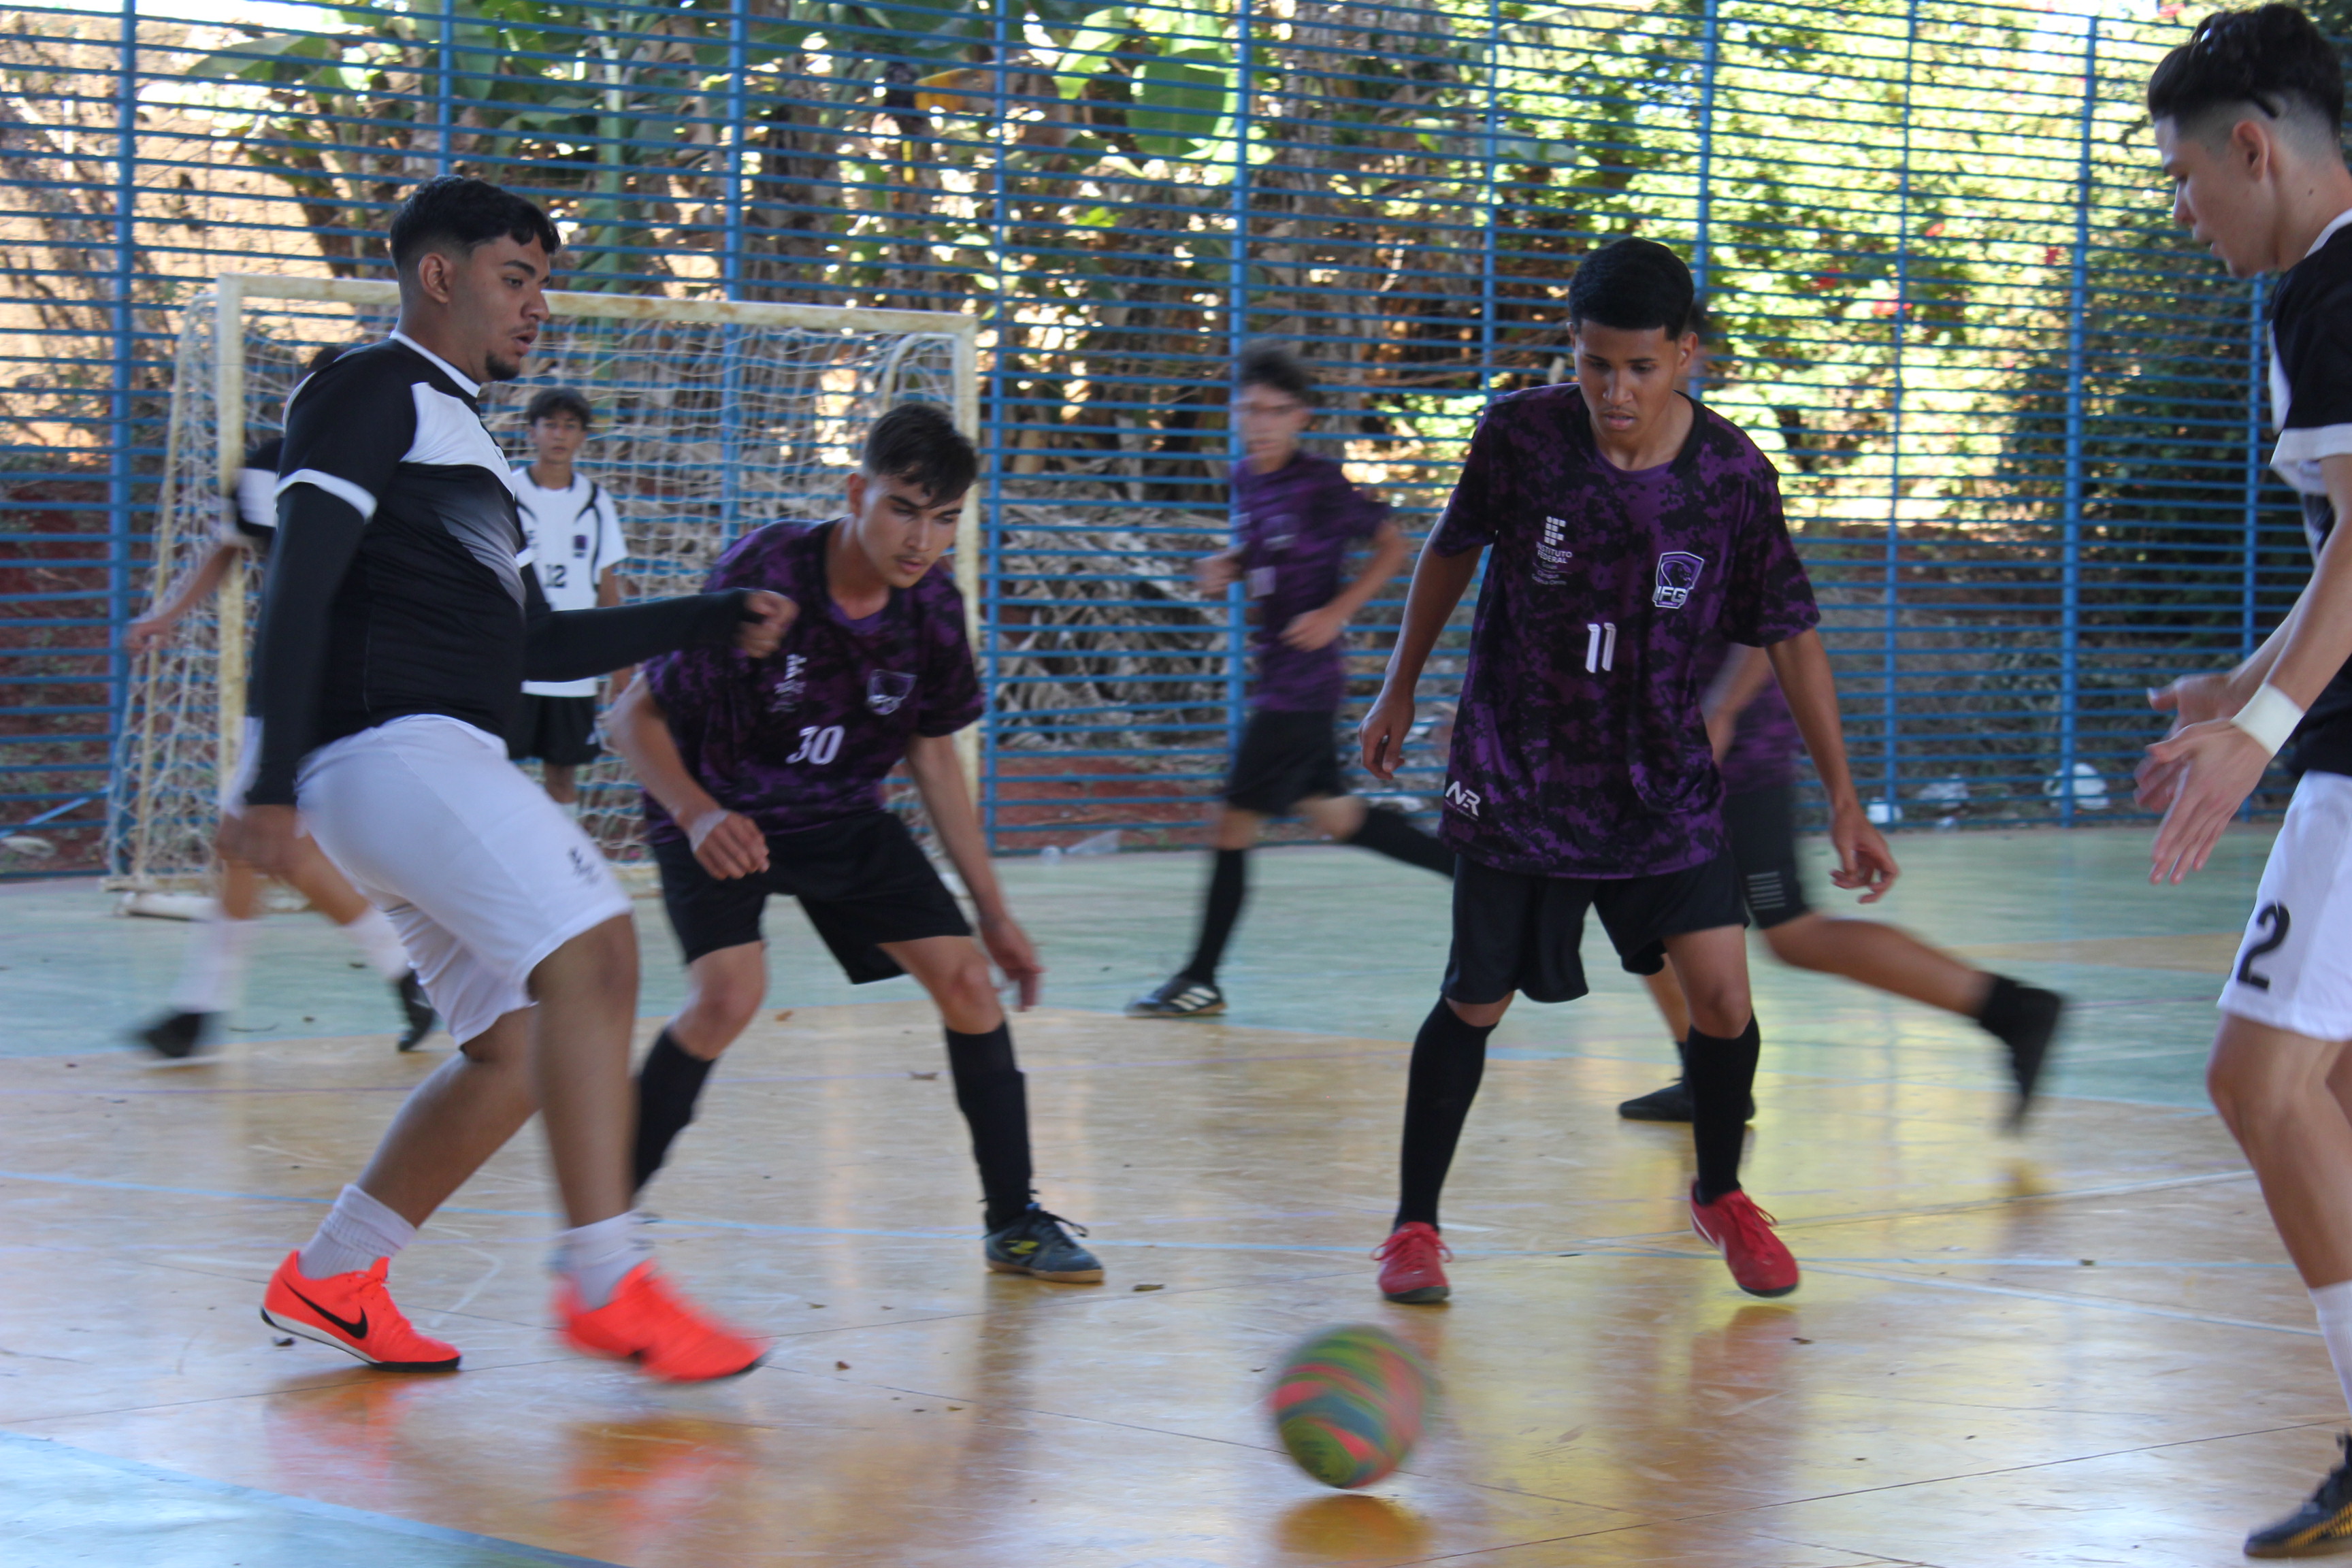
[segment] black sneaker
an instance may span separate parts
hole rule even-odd
[[[1687,1123],[1694,1120],[1694,1101],[1685,1079],[1679,1078],[1672,1083],[1648,1094],[1621,1102],[1618,1109],[1621,1118],[1645,1121]],[[1755,1115],[1755,1105],[1751,1095],[1748,1102],[1744,1119],[1752,1121]]]
[[[1087,1235],[1086,1229],[1048,1212],[1034,1203],[1013,1224],[988,1234],[984,1240],[984,1258],[990,1271],[1020,1274],[1051,1281],[1071,1283],[1100,1282],[1105,1273],[1098,1260],[1068,1234]]]
[[[404,1019],[404,1028],[397,1042],[397,1050],[404,1052],[412,1050],[430,1034],[437,1023],[437,1016],[415,972],[411,969],[392,985]]]
[[[1221,991],[1213,982],[1198,981],[1179,973],[1150,993],[1129,1003],[1125,1009],[1126,1016],[1132,1017],[1197,1017],[1222,1014],[1227,1007]]]
[[[2018,986],[2014,994],[2012,1014],[2002,1029],[1994,1032],[2006,1048],[2017,1097],[2004,1124],[2013,1131],[2023,1124],[2035,1099],[2039,1082],[2067,1004],[2061,994],[2037,987]]]
[[[184,1059],[212,1044],[217,1015],[210,1013],[180,1011],[166,1015],[157,1022],[135,1033],[132,1037],[167,1059]]]
[[[2352,1551],[2352,1433],[2338,1436],[2344,1458],[2306,1502],[2288,1517],[2249,1535],[2242,1547],[2245,1556],[2259,1559],[2321,1557]]]

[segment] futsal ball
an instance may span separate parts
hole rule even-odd
[[[1339,1489],[1362,1487],[1388,1476],[1406,1459],[1420,1438],[1434,1381],[1423,1360],[1388,1331],[1370,1325],[1349,1325],[1323,1330],[1297,1347],[1283,1363],[1270,1395],[1272,1415],[1282,1443],[1294,1460],[1312,1478]]]

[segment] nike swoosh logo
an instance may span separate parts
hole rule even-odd
[[[289,1293],[315,1311],[329,1324],[357,1341],[364,1341],[368,1331],[368,1319],[363,1310],[355,1323],[334,1314],[289,1284]]]

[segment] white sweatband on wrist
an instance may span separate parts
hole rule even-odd
[[[2305,710],[2272,685],[2265,682],[2229,721],[2262,743],[2268,754],[2275,755],[2287,742],[2305,716]]]

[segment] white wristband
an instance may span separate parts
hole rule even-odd
[[[2305,716],[2305,710],[2272,685],[2265,683],[2230,721],[2263,744],[2267,753],[2273,755],[2287,742]]]

